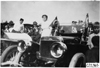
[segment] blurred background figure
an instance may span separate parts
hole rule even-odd
[[[75,27],[77,23],[76,21],[72,21],[72,33],[77,33],[77,28]]]
[[[81,21],[80,19],[78,22],[78,25],[82,25],[83,23],[82,19]]]

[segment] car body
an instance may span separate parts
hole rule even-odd
[[[27,49],[21,48],[21,47],[20,45],[20,49],[24,49],[26,51],[24,52],[32,53],[38,61],[37,63],[36,61],[36,66],[43,67],[47,66],[48,68],[50,65],[48,64],[53,63],[53,65],[50,66],[60,67],[67,67],[80,66],[79,62],[80,64],[81,62],[84,63],[85,61],[85,54],[88,49],[88,46],[84,44],[79,43],[81,42],[81,38],[82,34],[80,33],[68,33],[60,34],[60,36],[46,36],[42,37],[39,43],[34,42],[28,34],[24,33],[18,34],[20,33],[6,33],[6,34],[8,37],[9,38],[5,37],[9,40],[12,40],[9,42],[15,42],[15,43],[17,46],[20,40],[21,40],[25,42],[26,46],[28,46],[28,48]],[[31,58],[33,58],[33,56],[27,55]],[[33,62],[32,59],[28,62]],[[14,37],[11,36],[13,35]],[[19,51],[20,53],[20,50]],[[50,63],[49,62],[50,60]]]

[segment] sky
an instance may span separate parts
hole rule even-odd
[[[39,22],[37,23],[41,23],[43,22],[42,19],[42,15],[44,14],[48,15],[48,21],[51,22],[52,22],[57,15],[59,22],[63,24],[63,23],[67,24],[71,24],[72,21],[76,21],[81,20],[85,21],[86,15],[88,12],[89,16],[89,21],[92,22],[98,21],[100,22],[99,18],[100,14],[99,11],[100,13],[100,2],[96,1],[1,1],[1,22],[4,21],[9,21],[11,20],[15,22],[13,23],[17,23],[15,24],[19,23],[19,19],[22,18],[24,19],[24,23],[33,23],[35,21]]]

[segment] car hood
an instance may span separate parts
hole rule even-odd
[[[4,38],[12,40],[25,40],[32,41],[32,39],[28,34],[24,33],[5,33],[5,34]]]

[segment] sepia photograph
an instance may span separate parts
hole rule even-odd
[[[71,68],[80,67],[87,67],[85,68],[92,67],[100,67],[99,51],[100,45],[99,46],[100,30],[100,1],[98,0],[89,0],[85,1],[81,0],[80,1],[74,0],[69,1],[65,0],[54,0],[45,1],[47,0],[42,1],[38,0],[33,0],[27,1],[29,0],[21,1],[5,1],[1,0],[0,3],[1,11],[0,9],[1,14],[0,25],[0,67],[67,67]]]

